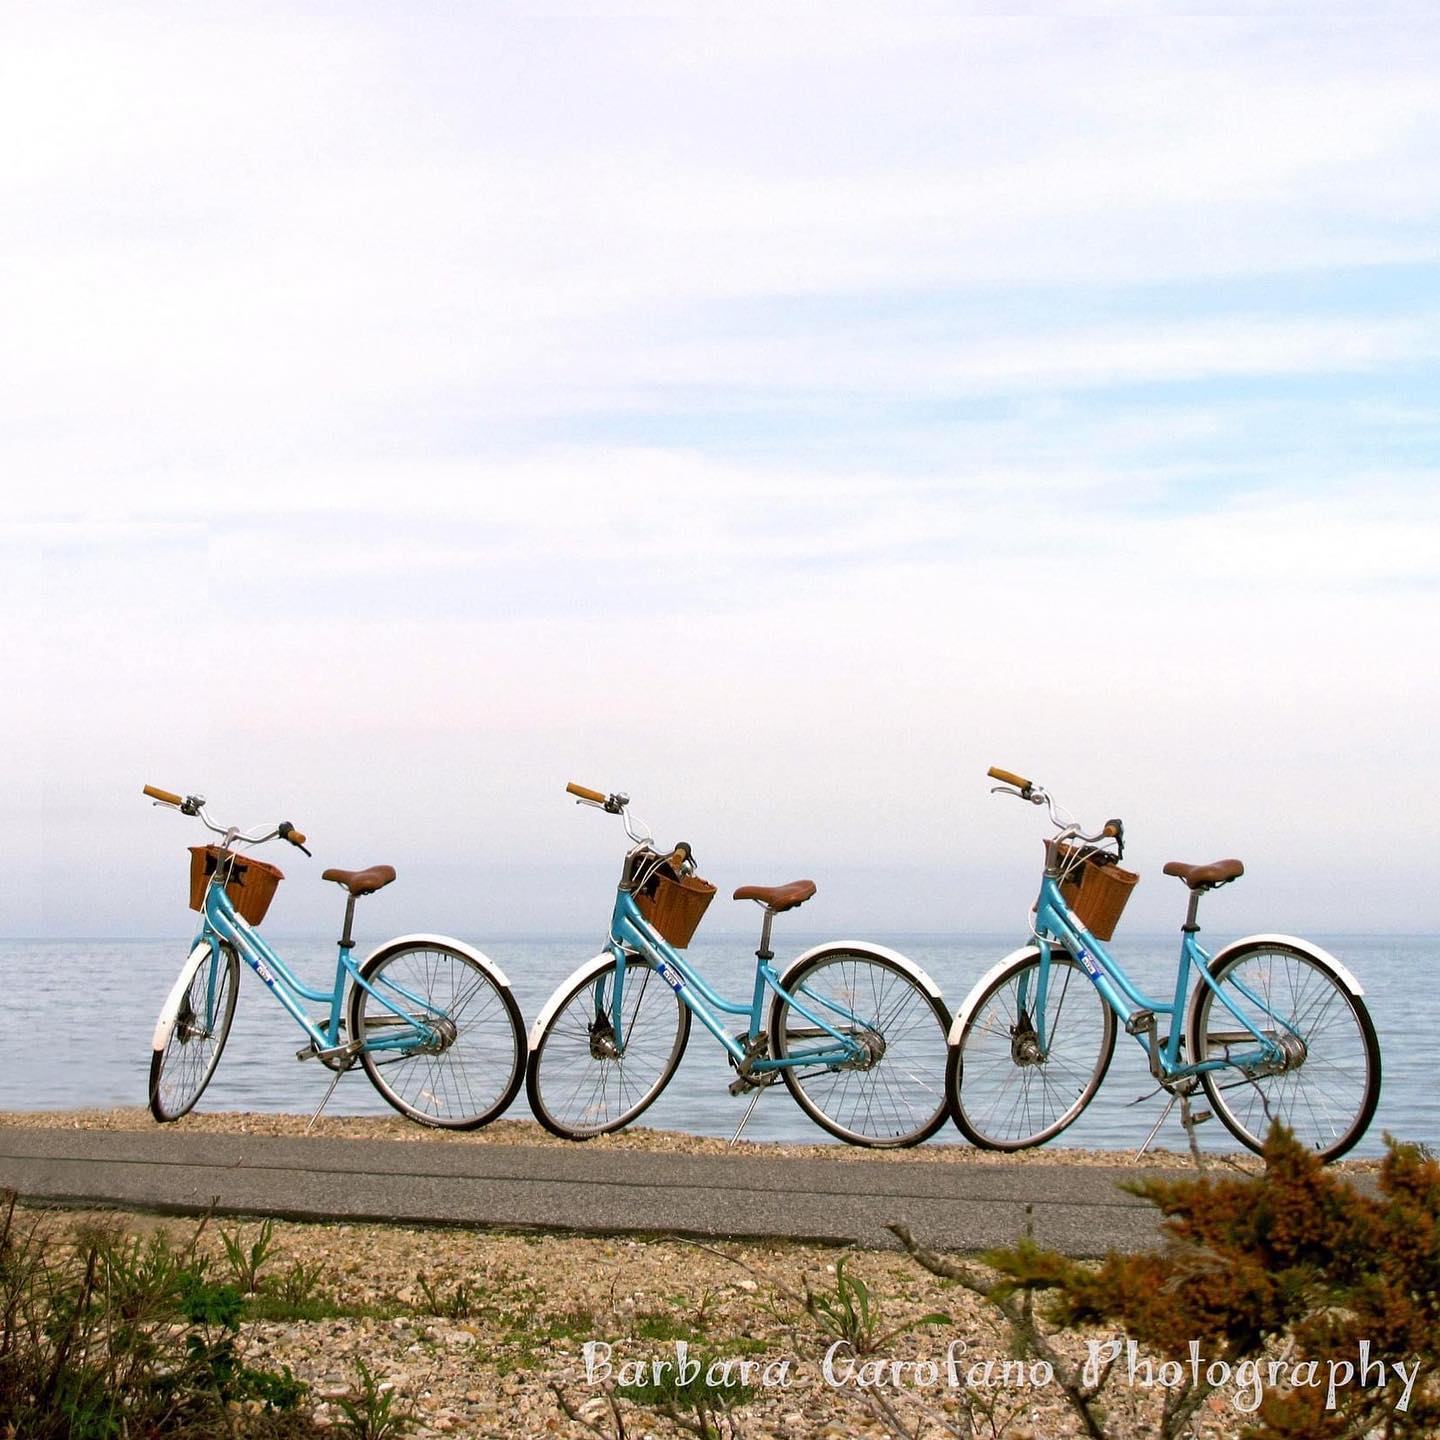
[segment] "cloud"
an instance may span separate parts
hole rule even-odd
[[[263,6],[226,16],[162,6],[33,10],[0,63],[6,266],[0,278],[5,651],[5,874],[31,877],[0,924],[160,925],[136,896],[176,832],[139,835],[133,788],[144,781],[208,789],[238,818],[291,809],[330,841],[384,837],[422,874],[544,873],[611,852],[550,798],[565,778],[633,787],[645,813],[702,837],[720,862],[785,858],[932,877],[888,898],[929,925],[984,923],[988,901],[962,884],[1006,843],[1035,847],[984,795],[985,764],[1033,766],[1085,812],[1133,815],[1137,833],[1256,856],[1295,878],[1319,873],[1341,848],[1367,874],[1374,915],[1418,880],[1434,829],[1413,796],[1434,769],[1427,651],[1437,595],[1436,407],[1437,29],[1430,20],[1176,19],[1167,6],[1115,6],[1110,18],[947,17],[840,9],[600,19],[529,12],[405,14]],[[118,837],[111,908],[82,914],[71,870],[97,835]],[[937,855],[956,877],[937,897]]]

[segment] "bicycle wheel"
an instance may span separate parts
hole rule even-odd
[[[180,1001],[175,1021],[163,1046],[152,1051],[149,1081],[149,1105],[154,1118],[162,1123],[176,1120],[191,1110],[205,1090],[223,1051],[234,1013],[238,991],[239,960],[230,945],[221,943],[218,962],[212,966],[209,956],[201,960]],[[212,967],[214,972],[213,992],[211,986]]]
[[[1229,1011],[1226,1002],[1260,1032],[1281,1042],[1286,1060],[1266,1066],[1236,1067],[1203,1073],[1202,1082],[1214,1111],[1237,1139],[1259,1152],[1273,1120],[1282,1122],[1307,1146],[1327,1161],[1348,1152],[1368,1127],[1378,1102],[1381,1079],[1379,1047],[1371,1018],[1364,1004],[1320,958],[1282,943],[1260,942],[1218,958],[1211,972],[1225,998],[1222,1002],[1203,980],[1196,988],[1187,1029],[1187,1048],[1194,1061],[1227,1059],[1231,1053],[1255,1052],[1257,1040]]]
[[[1046,1142],[1071,1125],[1097,1092],[1108,1068],[1116,1039],[1115,1016],[1082,969],[1067,952],[1052,950],[1044,1012],[1045,1049],[1040,1048],[1036,1001],[1041,964],[1038,951],[1029,951],[990,983],[972,1010],[946,1064],[947,1089],[957,1126],[972,1143],[988,1149],[1017,1150]]]
[[[367,1041],[358,1057],[370,1081],[390,1105],[410,1119],[427,1126],[457,1130],[476,1129],[500,1115],[516,1095],[523,1073],[525,1038],[519,1009],[508,987],[472,955],[437,941],[420,941],[382,950],[367,961],[360,975],[376,993],[352,984],[347,1016],[348,1034]],[[412,1019],[436,1035],[432,1043],[404,1043],[413,1030]]]
[[[776,1058],[793,1058],[837,1048],[832,1035],[797,1008],[802,1007],[860,1045],[863,1054],[856,1060],[785,1067],[780,1074],[801,1109],[828,1132],[850,1143],[870,1147],[904,1147],[926,1140],[943,1124],[948,1109],[943,1082],[949,1015],[942,1003],[907,970],[886,957],[854,950],[834,949],[807,959],[781,977],[781,986],[795,998],[796,1005],[777,997],[770,1015],[770,1054]]]
[[[613,959],[578,982],[553,1013],[527,1062],[527,1093],[536,1118],[553,1134],[579,1141],[623,1128],[637,1117],[659,1096],[677,1068],[689,1037],[692,1013],[646,957],[628,956],[626,961],[622,998],[621,1049],[616,1046],[613,998],[616,963]]]

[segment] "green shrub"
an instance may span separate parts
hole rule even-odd
[[[996,1297],[1027,1290],[1048,1295],[1047,1320],[1056,1326],[1115,1325],[1151,1351],[1188,1366],[1196,1341],[1207,1362],[1262,1362],[1257,1411],[1237,1418],[1237,1432],[1257,1440],[1314,1440],[1371,1434],[1395,1440],[1440,1435],[1440,1163],[1419,1148],[1388,1139],[1376,1196],[1363,1192],[1276,1127],[1265,1146],[1263,1175],[1136,1182],[1126,1188],[1154,1203],[1165,1216],[1166,1247],[1157,1252],[1109,1256],[1096,1268],[1026,1244],[984,1257],[1004,1275]],[[1191,1412],[1215,1387],[1203,1381],[1189,1387],[1186,1409]],[[1284,1354],[1279,1384],[1263,1384],[1266,1362]],[[1371,1384],[1361,1384],[1362,1344],[1371,1369]]]
[[[938,1312],[927,1314],[887,1328],[882,1325],[880,1303],[864,1280],[846,1273],[849,1256],[841,1256],[836,1265],[836,1281],[833,1293],[813,1290],[808,1277],[803,1278],[805,1311],[826,1334],[847,1344],[857,1357],[877,1353],[894,1338],[918,1327],[948,1324],[949,1316]]]
[[[357,1380],[350,1393],[337,1401],[343,1417],[338,1427],[348,1440],[399,1440],[415,1423],[414,1411],[400,1402],[397,1392],[369,1370],[363,1359],[357,1358],[354,1362]]]
[[[162,1231],[145,1241],[105,1226],[79,1228],[61,1244],[50,1225],[18,1215],[13,1193],[5,1198],[0,1230],[0,1433],[26,1440],[104,1440],[237,1431],[237,1414],[245,1416],[249,1433],[308,1430],[301,1407],[306,1389],[287,1369],[278,1373],[244,1364],[236,1337],[246,1302],[234,1285],[211,1281],[208,1260],[196,1250],[203,1223],[186,1244],[176,1247]]]

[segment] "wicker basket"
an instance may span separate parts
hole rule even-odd
[[[203,910],[206,889],[218,866],[226,876],[224,889],[238,913],[251,925],[258,925],[264,917],[284,874],[276,867],[248,856],[240,856],[217,845],[190,847],[190,909]]]
[[[1095,859],[1087,858],[1072,867],[1060,885],[1061,896],[1095,939],[1110,941],[1139,875],[1112,863],[1097,863]],[[1061,846],[1062,867],[1073,853],[1069,847]]]
[[[644,917],[673,948],[680,949],[688,946],[705,912],[716,893],[716,887],[695,876],[674,876],[661,869],[635,896],[637,906]]]

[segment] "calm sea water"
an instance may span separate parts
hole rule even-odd
[[[20,1039],[0,1062],[0,1110],[33,1110],[144,1105],[154,1018],[187,951],[184,941],[131,940],[0,941],[5,1032]],[[1384,1079],[1378,1114],[1355,1154],[1381,1153],[1383,1132],[1432,1144],[1440,1140],[1440,1087],[1435,1080],[1435,1052],[1440,1039],[1440,997],[1428,968],[1435,944],[1425,937],[1314,936],[1360,978],[1380,1038]],[[292,1057],[305,1037],[245,966],[233,1032],[200,1109],[307,1112],[317,1105],[331,1076],[314,1062],[300,1064]],[[723,1052],[697,1024],[678,1075],[642,1123],[694,1133],[729,1136],[739,1122],[749,1097],[731,1098],[726,1088],[732,1075]],[[1092,1106],[1064,1137],[1064,1143],[1116,1149],[1137,1148],[1163,1109],[1138,1046],[1121,1033],[1109,1076]],[[472,940],[506,972],[528,1024],[563,978],[600,948],[576,939]],[[1021,942],[1010,937],[874,935],[922,965],[939,984],[952,1011],[994,962]],[[748,998],[754,938],[697,940],[688,953],[722,993]],[[1113,950],[1144,988],[1159,998],[1170,994],[1178,937],[1121,935]],[[763,1095],[745,1133],[753,1139],[816,1142],[828,1140],[779,1086]],[[271,937],[271,943],[313,985],[333,974],[334,943]],[[326,1113],[391,1113],[358,1069],[343,1077]],[[1217,1120],[1199,1130],[1208,1148],[1234,1148]],[[1173,1113],[1155,1143],[1183,1149],[1184,1135]],[[781,964],[813,941],[804,937],[776,945]],[[932,1143],[964,1143],[949,1126]],[[527,1114],[523,1089],[509,1114]]]

